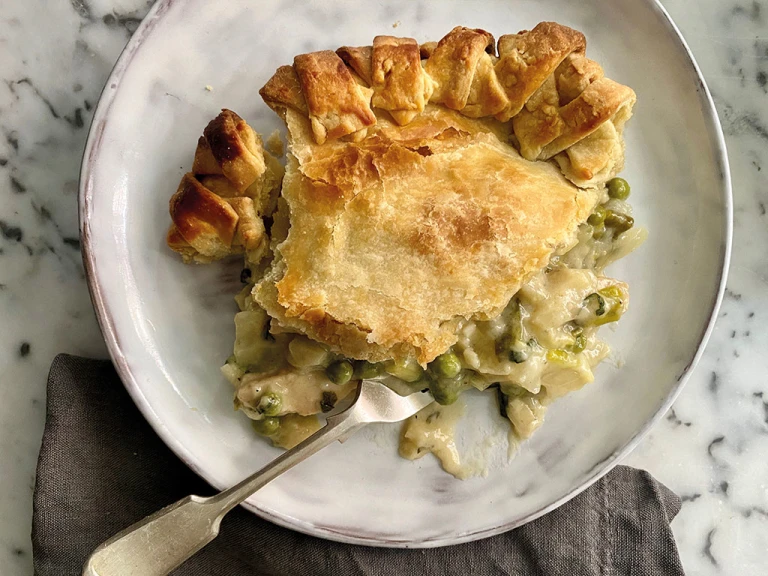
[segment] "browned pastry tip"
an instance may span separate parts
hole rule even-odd
[[[207,140],[204,136],[200,136],[198,142],[194,157],[192,169],[194,173],[203,174],[219,175],[223,174],[221,167],[212,152]]]
[[[576,52],[584,52],[586,48],[586,39],[582,33],[554,22],[542,22],[531,30],[512,35],[505,35],[499,38],[498,45],[499,59],[495,66],[495,70],[510,102],[504,110],[496,116],[499,120],[505,121],[517,115],[534,93],[558,67],[569,54]]]
[[[169,205],[172,222],[166,240],[169,247],[180,253],[185,262],[204,263],[245,252],[248,262],[256,264],[267,251],[268,238],[261,217],[273,213],[284,170],[278,161],[264,150],[261,138],[242,118],[231,110],[224,109],[206,127],[196,149],[192,172],[184,175]]]
[[[337,55],[369,86],[372,84],[372,46],[353,47],[343,46],[336,50]]]
[[[294,67],[306,102],[313,133],[317,142],[321,144],[327,139],[334,139],[355,133],[375,124],[376,118],[370,107],[371,92],[357,83],[343,61],[335,52],[326,50],[312,53],[299,55],[294,58]]]
[[[565,106],[580,95],[589,85],[605,76],[601,66],[596,62],[587,58],[584,54],[578,53],[572,53],[559,65],[554,74],[556,81],[556,85],[559,96],[559,102],[560,106]]]
[[[286,108],[292,108],[306,115],[308,114],[307,104],[304,98],[298,76],[293,66],[286,65],[278,68],[275,73],[260,90],[259,92],[266,104],[275,111],[282,115]]]
[[[374,38],[371,57],[371,85],[373,92],[371,103],[373,107],[388,111],[398,124],[405,125],[423,111],[434,89],[434,84],[422,68],[419,44],[413,38],[401,38],[389,36],[378,36]]]
[[[187,253],[188,254],[196,252],[187,241],[182,236],[175,224],[171,224],[166,235],[166,241],[168,246],[175,251],[183,254]]]
[[[237,214],[227,201],[221,198],[203,186],[192,173],[187,173],[182,178],[176,193],[170,198],[169,209],[173,225],[168,235],[169,245],[172,249],[183,248],[182,239],[204,257],[212,259],[222,258],[230,253],[238,220]]]
[[[462,110],[466,105],[469,98],[476,67],[484,55],[488,57],[493,52],[494,38],[490,33],[480,29],[473,29],[457,26],[443,38],[439,41],[424,65],[426,71],[436,84],[431,100],[454,110]]]
[[[223,174],[235,189],[242,191],[246,189],[264,174],[266,170],[260,139],[250,126],[239,116],[230,110],[223,109],[220,114],[209,123],[204,130],[203,138],[199,139],[192,170],[196,174]]]

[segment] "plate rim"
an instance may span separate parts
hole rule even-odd
[[[621,447],[608,457],[594,466],[591,473],[581,484],[551,503],[515,521],[459,535],[413,540],[400,540],[383,536],[369,537],[355,536],[323,526],[308,526],[298,519],[283,517],[247,501],[241,505],[257,515],[280,526],[313,536],[344,543],[392,548],[430,548],[464,543],[490,537],[516,528],[547,514],[583,492],[618,465],[642,440],[672,406],[701,358],[714,328],[724,295],[730,266],[733,234],[733,198],[730,168],[723,130],[712,96],[698,64],[680,30],[659,0],[643,0],[660,18],[686,56],[700,88],[699,98],[709,125],[710,137],[722,176],[722,193],[724,205],[724,241],[717,290],[705,329],[701,333],[695,352],[655,414]],[[102,90],[92,118],[81,162],[78,190],[78,215],[83,264],[92,304],[111,359],[125,388],[144,417],[163,441],[188,467],[218,490],[228,488],[212,481],[190,452],[169,430],[144,396],[122,351],[111,314],[98,278],[96,260],[92,250],[90,226],[93,166],[99,151],[106,121],[122,80],[138,50],[176,0],[158,0],[151,8],[119,56]]]

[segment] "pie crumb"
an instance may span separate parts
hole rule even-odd
[[[399,21],[397,21],[392,24],[392,28],[396,28],[402,23]]]
[[[213,91],[213,87],[210,85],[206,85],[205,88],[205,90],[209,92]]]

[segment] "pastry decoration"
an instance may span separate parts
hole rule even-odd
[[[630,118],[636,97],[631,89],[605,77],[599,64],[585,57],[586,41],[582,33],[556,23],[544,22],[529,31],[499,37],[498,42],[485,30],[456,27],[440,41],[418,45],[414,39],[378,35],[368,47],[349,47],[297,56],[293,66],[282,66],[260,91],[266,103],[281,114],[288,107],[310,117],[315,143],[346,137],[359,141],[376,122],[375,109],[387,112],[398,125],[407,125],[423,112],[427,102],[437,103],[473,118],[494,118],[503,122],[512,121],[511,134],[523,157],[531,161],[555,158],[568,179],[583,187],[602,185],[623,168],[623,125]]]
[[[205,263],[235,254],[245,253],[250,263],[255,264],[267,253],[268,239],[262,218],[269,215],[274,211],[284,169],[275,158],[265,151],[260,137],[245,121],[232,111],[224,109],[205,129],[198,142],[191,171],[183,176],[176,193],[170,199],[170,212],[172,223],[167,235],[167,244],[181,254],[185,262]]]

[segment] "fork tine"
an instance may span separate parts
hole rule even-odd
[[[362,381],[359,396],[355,405],[355,409],[361,422],[394,422],[401,421],[411,416],[435,400],[428,392],[420,392],[405,396],[401,396],[386,386],[376,381]]]

